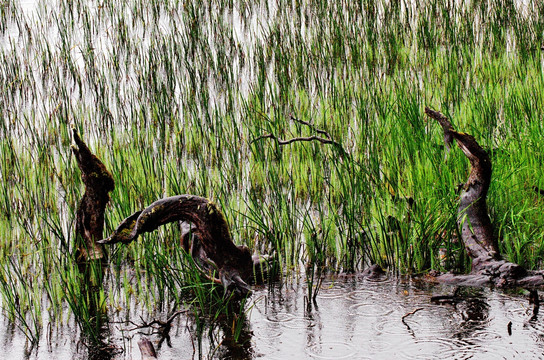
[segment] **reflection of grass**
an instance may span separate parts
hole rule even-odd
[[[69,123],[74,123],[117,181],[105,218],[108,232],[129,214],[166,195],[192,193],[212,198],[226,215],[235,240],[261,252],[273,253],[286,274],[306,265],[309,288],[314,290],[322,271],[353,271],[372,261],[407,274],[442,268],[463,269],[467,264],[456,238],[456,185],[466,179],[468,165],[463,155],[454,148],[445,161],[439,129],[421,115],[425,104],[449,114],[458,129],[472,134],[489,151],[495,168],[488,202],[505,256],[528,267],[543,267],[541,197],[531,187],[541,187],[544,86],[541,49],[544,31],[543,5],[538,2],[523,10],[504,0],[469,1],[457,6],[443,0],[431,0],[409,7],[398,1],[320,2],[312,5],[294,4],[273,9],[251,3],[156,3],[107,0],[97,5],[81,1],[61,1],[54,10],[41,3],[26,16],[16,1],[0,7],[0,264],[4,275],[0,289],[3,306],[32,339],[38,338],[43,307],[34,294],[47,292],[51,317],[65,323],[64,304],[79,318],[77,277],[70,257],[75,212],[82,190],[79,171],[69,150]],[[114,247],[110,259],[115,281],[103,285],[104,307],[130,306],[136,298],[151,309],[163,303],[188,301],[183,291],[189,287],[197,308],[209,302],[209,291],[178,246],[179,233],[173,225],[130,245]],[[281,138],[312,135],[311,129],[291,120],[291,114],[328,132],[349,154],[341,154],[336,147],[307,142],[281,146],[270,140],[251,141],[270,132]],[[440,263],[438,249],[446,249],[448,261]],[[114,286],[126,287],[120,300]]]

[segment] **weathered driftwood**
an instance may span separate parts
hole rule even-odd
[[[262,260],[252,257],[248,248],[244,246],[237,246],[233,243],[226,220],[221,212],[215,204],[206,198],[192,195],[178,195],[156,201],[142,211],[138,211],[125,219],[121,223],[111,236],[98,242],[102,244],[129,243],[137,239],[139,234],[152,231],[165,224],[177,221],[182,221],[182,242],[184,247],[193,257],[196,263],[201,269],[212,281],[223,284],[227,292],[232,290],[241,295],[246,295],[251,291],[247,283],[252,281],[256,272],[260,271]]]
[[[107,332],[108,321],[107,312],[100,304],[98,292],[102,285],[103,271],[103,266],[88,266],[92,263],[101,265],[106,256],[103,246],[96,242],[103,237],[104,219],[104,212],[109,199],[109,192],[114,189],[114,180],[104,165],[96,156],[92,154],[75,129],[73,129],[74,144],[72,149],[81,172],[82,180],[85,186],[85,191],[77,210],[75,237],[75,260],[79,267],[81,277],[80,282],[81,298],[85,302],[85,306],[92,324],[76,315],[76,320],[82,324],[84,342],[89,348],[88,359],[112,359],[116,349],[107,343],[104,336]]]
[[[82,180],[85,186],[85,192],[82,198],[77,211],[76,226],[75,235],[76,233],[76,259],[80,263],[92,260],[98,260],[103,259],[107,256],[102,246],[96,242],[103,238],[104,218],[105,208],[109,200],[109,192],[114,189],[114,181],[112,176],[101,161],[90,151],[88,147],[81,139],[75,128],[73,128],[73,136],[75,145],[71,146],[81,172]]]
[[[456,131],[449,120],[439,112],[426,108],[425,113],[439,123],[443,130],[447,150],[454,139],[472,165],[469,177],[462,190],[458,211],[458,225],[461,232],[461,237],[468,255],[472,258],[472,272],[466,275],[445,274],[436,278],[438,281],[463,285],[481,286],[487,284],[492,284],[498,286],[538,286],[544,284],[543,271],[529,271],[517,264],[501,259],[498,244],[487,210],[486,196],[491,182],[492,166],[491,161],[487,153],[477,142],[473,136]]]
[[[307,126],[318,134],[319,134],[324,136],[314,135],[307,137],[297,137],[289,139],[283,140],[279,138],[275,135],[271,133],[265,134],[258,137],[253,140],[252,143],[257,141],[263,139],[269,138],[277,141],[278,145],[286,145],[291,144],[295,142],[308,142],[317,141],[323,144],[332,144],[336,146],[341,149],[345,153],[341,144],[334,140],[329,133],[321,129],[316,128],[313,124],[296,118],[292,116],[291,117],[292,120],[303,125]]]
[[[157,359],[157,355],[153,345],[146,337],[143,337],[139,342],[138,340],[138,344],[141,354],[142,360],[148,360]]]

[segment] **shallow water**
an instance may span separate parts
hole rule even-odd
[[[480,359],[541,359],[544,355],[544,328],[540,317],[530,321],[533,309],[526,295],[517,295],[489,289],[463,289],[462,300],[455,305],[431,303],[431,295],[452,295],[456,288],[449,286],[431,286],[424,282],[397,278],[376,282],[355,278],[327,279],[317,297],[316,305],[308,309],[306,299],[306,286],[304,281],[278,286],[257,288],[252,298],[252,303],[246,306],[247,317],[240,328],[238,342],[232,340],[232,323],[219,320],[211,327],[205,327],[201,337],[196,336],[196,325],[192,316],[179,318],[171,331],[171,348],[164,342],[158,352],[160,359],[212,358],[217,359]],[[28,353],[28,359],[59,359],[86,358],[87,352],[78,341],[76,327],[69,326],[57,332],[45,335],[38,348]],[[115,359],[136,359],[140,357],[137,342],[143,335],[134,330],[131,324],[110,324],[111,333],[110,342],[122,351]],[[25,358],[25,343],[23,335],[4,320],[0,332],[0,352],[13,354],[13,358]],[[137,307],[131,318],[151,320],[144,310]],[[157,348],[160,339],[157,335],[148,335]],[[507,328],[511,321],[511,335]]]
[[[456,305],[439,305],[431,303],[430,296],[438,294],[450,294],[455,290],[448,286],[431,288],[409,281],[390,280],[378,283],[355,279],[326,282],[317,299],[318,308],[310,312],[305,312],[303,292],[299,290],[287,291],[278,303],[268,297],[268,302],[257,304],[251,316],[255,355],[263,354],[266,359],[305,358],[330,359],[390,359],[394,358],[423,359],[453,358],[457,359],[542,358],[543,354],[541,327],[538,320],[529,322],[532,309],[526,298],[507,295],[496,291],[482,290]],[[404,325],[402,317],[416,309],[420,309],[412,315],[407,316]],[[508,324],[512,321],[512,335],[508,335]]]

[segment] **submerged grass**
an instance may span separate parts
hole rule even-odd
[[[69,126],[73,123],[113,175],[116,183],[106,215],[107,233],[126,216],[167,195],[190,193],[209,197],[222,207],[237,243],[274,256],[286,275],[305,269],[309,300],[315,297],[321,276],[327,272],[356,271],[373,262],[400,273],[419,273],[431,270],[463,270],[469,265],[456,235],[457,185],[466,179],[469,164],[456,148],[446,156],[439,129],[422,116],[424,105],[434,106],[450,116],[458,129],[473,134],[490,153],[495,168],[488,201],[504,256],[529,268],[544,267],[542,195],[534,189],[544,188],[542,171],[544,94],[544,6],[538,2],[450,0],[329,2],[154,2],[111,0],[96,2],[60,0],[56,2],[38,2],[25,8],[17,1],[0,2],[0,290],[5,313],[19,325],[32,343],[40,339],[42,311],[61,325],[73,314],[87,336],[99,335],[95,314],[86,307],[92,302],[110,320],[137,300],[150,310],[192,302],[202,315],[209,303],[224,303],[212,286],[205,285],[179,244],[179,230],[173,226],[148,235],[134,244],[110,249],[110,272],[91,295],[81,288],[81,274],[71,259],[75,213],[83,191],[78,170],[69,148]],[[312,142],[282,146],[270,139],[255,140],[268,132],[281,139],[315,135],[315,128],[327,131],[343,148]],[[292,120],[291,116],[313,124],[314,129]],[[47,308],[39,301],[42,293],[47,294]]]

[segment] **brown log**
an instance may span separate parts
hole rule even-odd
[[[73,136],[75,145],[71,146],[81,172],[82,180],[85,186],[85,192],[82,198],[77,211],[76,228],[75,232],[76,260],[80,263],[87,261],[104,259],[106,256],[102,245],[96,243],[103,238],[104,218],[104,214],[106,206],[109,200],[109,194],[114,188],[114,181],[112,176],[101,161],[92,153],[88,147],[81,139],[75,128],[73,128]]]
[[[468,254],[472,259],[472,272],[466,275],[445,274],[435,278],[439,281],[471,286],[480,286],[488,284],[493,284],[499,286],[521,286],[526,287],[544,285],[544,277],[542,272],[528,271],[517,264],[501,259],[497,240],[488,214],[486,199],[492,175],[492,164],[487,152],[480,146],[472,135],[456,131],[450,121],[440,112],[426,108],[425,113],[430,117],[436,120],[442,127],[447,148],[454,139],[458,146],[469,160],[471,165],[471,170],[460,197],[457,223],[461,232],[461,238]]]
[[[138,340],[138,344],[141,354],[142,360],[148,360],[157,359],[157,355],[153,345],[147,338],[143,337],[139,342]]]
[[[136,212],[122,221],[112,235],[106,239],[99,241],[100,244],[129,243],[137,239],[139,234],[152,231],[165,224],[176,221],[189,222],[181,226],[185,229],[182,238],[183,245],[193,256],[197,263],[212,280],[222,283],[228,291],[232,290],[241,295],[247,295],[250,291],[248,284],[254,276],[254,260],[246,246],[237,246],[233,243],[225,217],[215,204],[206,198],[192,195],[178,195],[156,201],[142,211]],[[216,275],[209,272],[216,269]]]

